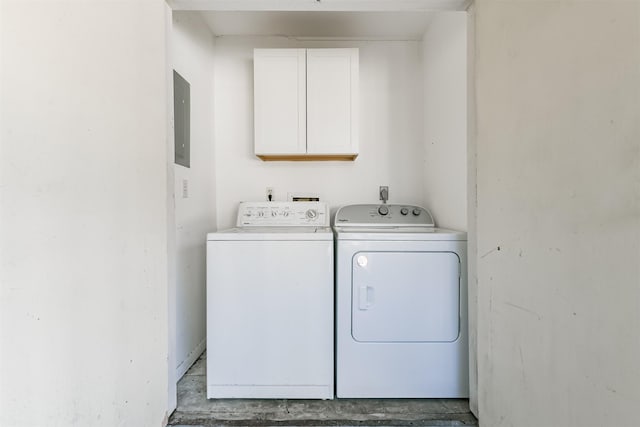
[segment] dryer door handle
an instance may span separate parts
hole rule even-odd
[[[373,306],[374,300],[374,289],[372,286],[362,285],[359,288],[359,310],[367,310]]]

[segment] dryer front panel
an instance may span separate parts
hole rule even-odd
[[[399,252],[371,251],[369,252],[356,252],[352,258],[352,312],[351,333],[354,340],[360,342],[455,342],[460,334],[460,259],[455,252]]]

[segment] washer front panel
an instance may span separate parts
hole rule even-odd
[[[333,242],[329,240],[317,241],[295,241],[269,240],[265,239],[254,241],[208,240],[207,245],[207,398],[225,398],[332,399],[334,392],[334,329]]]

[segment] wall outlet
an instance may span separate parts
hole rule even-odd
[[[380,186],[379,189],[379,199],[383,201],[385,204],[389,197],[389,190],[388,186]]]
[[[269,201],[274,201],[274,189],[271,187],[267,187],[266,190],[266,200]]]

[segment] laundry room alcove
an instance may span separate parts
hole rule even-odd
[[[274,200],[284,201],[292,194],[313,194],[329,204],[333,212],[345,204],[377,202],[379,185],[389,186],[389,201],[428,207],[439,226],[468,232],[468,220],[473,161],[469,153],[469,81],[472,32],[470,1],[426,1],[408,5],[404,3],[365,2],[354,7],[353,2],[302,2],[295,6],[274,1],[254,2],[204,2],[182,0],[172,2],[167,20],[168,72],[176,71],[189,83],[191,100],[190,139],[190,166],[171,165],[175,207],[169,227],[174,236],[170,251],[170,295],[176,295],[170,306],[172,337],[171,364],[177,367],[169,384],[182,380],[194,384],[194,375],[184,375],[206,349],[205,269],[204,240],[205,233],[235,226],[236,210],[240,201],[264,200],[267,187],[272,190]],[[357,120],[359,151],[354,160],[264,161],[254,154],[254,93],[253,54],[255,48],[357,48],[359,52],[359,110]],[[167,132],[173,144],[173,128]]]

